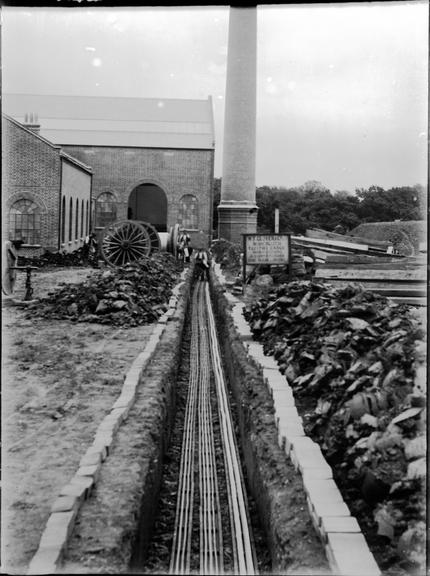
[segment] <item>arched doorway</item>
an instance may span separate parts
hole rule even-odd
[[[141,184],[134,188],[130,194],[128,204],[128,219],[136,220],[140,220],[148,222],[154,226],[158,232],[167,232],[167,198],[165,192],[158,185],[148,183]]]

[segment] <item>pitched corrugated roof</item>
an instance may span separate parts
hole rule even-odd
[[[29,129],[23,125],[17,120],[13,118],[2,112],[2,117],[3,121],[7,121],[13,124],[13,125],[26,132],[33,137],[41,141],[58,152],[60,156],[75,164],[86,171],[91,173],[93,172],[92,168],[62,150],[60,145],[53,144],[53,143],[39,134]]]
[[[2,95],[2,110],[20,122],[25,124],[25,116],[30,113],[37,114],[41,135],[56,144],[69,145],[144,147],[214,149],[214,133],[211,98],[200,100],[140,98],[70,96],[11,94]]]

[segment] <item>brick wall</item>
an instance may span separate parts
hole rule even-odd
[[[113,193],[119,202],[117,216],[118,220],[127,219],[128,198],[133,189],[140,184],[152,183],[161,187],[167,195],[167,230],[177,223],[180,198],[186,194],[195,195],[198,200],[199,228],[207,234],[212,230],[212,193],[214,150],[154,149],[75,146],[63,146],[64,150],[93,169],[93,199],[103,192],[109,191]]]
[[[84,197],[90,200],[91,184],[91,176],[78,166],[60,157],[60,148],[40,138],[17,123],[3,117],[2,132],[2,241],[9,239],[9,212],[11,207],[17,200],[26,199],[36,203],[40,210],[40,246],[29,246],[23,245],[18,253],[27,256],[38,255],[46,250],[55,251],[59,250],[60,208],[60,195],[61,187],[70,195],[80,199]],[[71,249],[79,247],[73,245]],[[65,164],[67,168],[62,169]]]
[[[65,199],[65,234],[64,243],[61,239],[61,250],[67,252],[71,252],[77,249],[83,245],[85,237],[89,230],[89,220],[91,185],[91,175],[63,158],[62,163],[61,197]],[[72,210],[71,218],[72,222],[71,236],[69,233],[70,202],[71,198]],[[76,219],[78,219],[76,231]],[[78,210],[75,209],[78,205]]]
[[[2,239],[8,237],[8,219],[10,206],[18,199],[30,199],[40,207],[41,213],[41,246],[48,249],[56,250],[58,246],[58,220],[60,180],[60,164],[59,149],[50,145],[6,118],[3,118],[2,133],[3,200]]]

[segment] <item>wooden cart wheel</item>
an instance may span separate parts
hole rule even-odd
[[[7,241],[3,243],[2,256],[2,290],[5,295],[9,295],[13,294],[16,278],[16,270],[13,269],[17,264],[18,257],[15,249],[11,241]]]
[[[137,221],[127,220],[114,223],[106,227],[103,233],[100,250],[103,258],[109,264],[115,266],[122,266],[128,263],[137,261],[144,256],[149,256],[152,250],[151,235],[142,223]]]
[[[172,247],[171,251],[174,257],[177,258],[177,252],[178,245],[179,231],[180,229],[179,224],[175,224],[175,226],[171,228],[171,247]]]
[[[160,236],[159,236],[157,231],[154,226],[147,222],[141,221],[135,221],[137,222],[145,228],[149,235],[151,246],[151,252],[155,250],[159,250],[161,245]]]

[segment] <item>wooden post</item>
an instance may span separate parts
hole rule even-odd
[[[288,261],[289,259],[288,268],[288,277],[290,283],[292,280],[292,255],[291,238],[291,234],[288,234]]]
[[[275,234],[278,234],[279,232],[279,208],[275,208],[275,225],[274,230]]]

